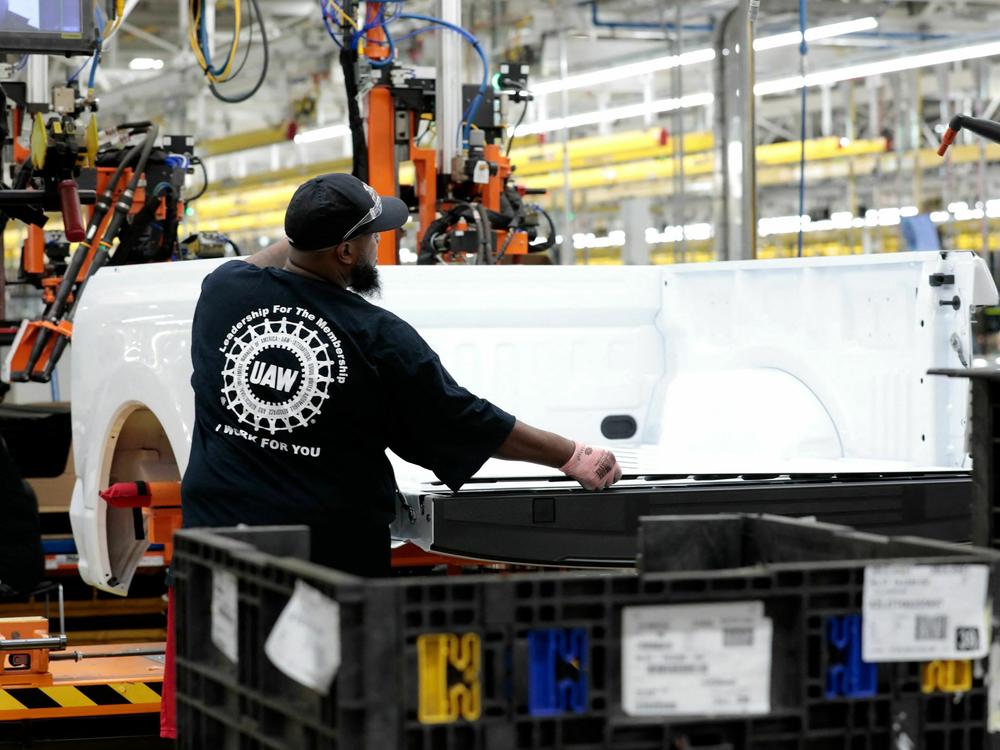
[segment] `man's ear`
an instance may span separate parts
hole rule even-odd
[[[334,252],[339,262],[345,265],[352,265],[355,259],[356,253],[349,240],[341,243],[335,247]]]

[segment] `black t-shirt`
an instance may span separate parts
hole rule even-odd
[[[332,515],[385,524],[395,516],[395,479],[385,451],[387,447],[404,459],[432,470],[443,483],[456,490],[494,454],[513,428],[515,418],[459,386],[443,367],[437,355],[411,326],[393,314],[340,287],[275,268],[262,269],[242,261],[230,261],[205,277],[191,328],[195,419],[191,453],[181,488],[185,526],[224,526],[237,524],[328,523]]]

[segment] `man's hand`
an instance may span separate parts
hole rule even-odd
[[[588,446],[575,441],[573,454],[567,463],[560,468],[563,473],[579,482],[585,489],[590,490],[605,489],[619,480],[622,475],[622,471],[613,452],[607,449]]]

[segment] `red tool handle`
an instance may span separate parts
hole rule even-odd
[[[71,242],[79,242],[85,239],[85,229],[82,217],[77,185],[73,179],[67,179],[59,182],[57,186],[60,198],[65,237]]]

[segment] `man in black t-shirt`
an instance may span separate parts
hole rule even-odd
[[[219,267],[205,278],[192,325],[193,384],[196,410],[191,452],[182,487],[185,526],[218,526],[301,523],[311,527],[313,560],[347,572],[377,576],[389,573],[389,524],[394,516],[397,489],[386,449],[433,472],[455,491],[492,456],[556,467],[591,490],[609,486],[622,476],[614,455],[529,426],[456,384],[427,343],[402,319],[362,298],[378,291],[377,250],[379,232],[402,227],[409,210],[400,199],[378,196],[372,188],[348,174],[328,174],[307,181],[295,192],[284,217],[287,239],[245,260],[234,260]]]

